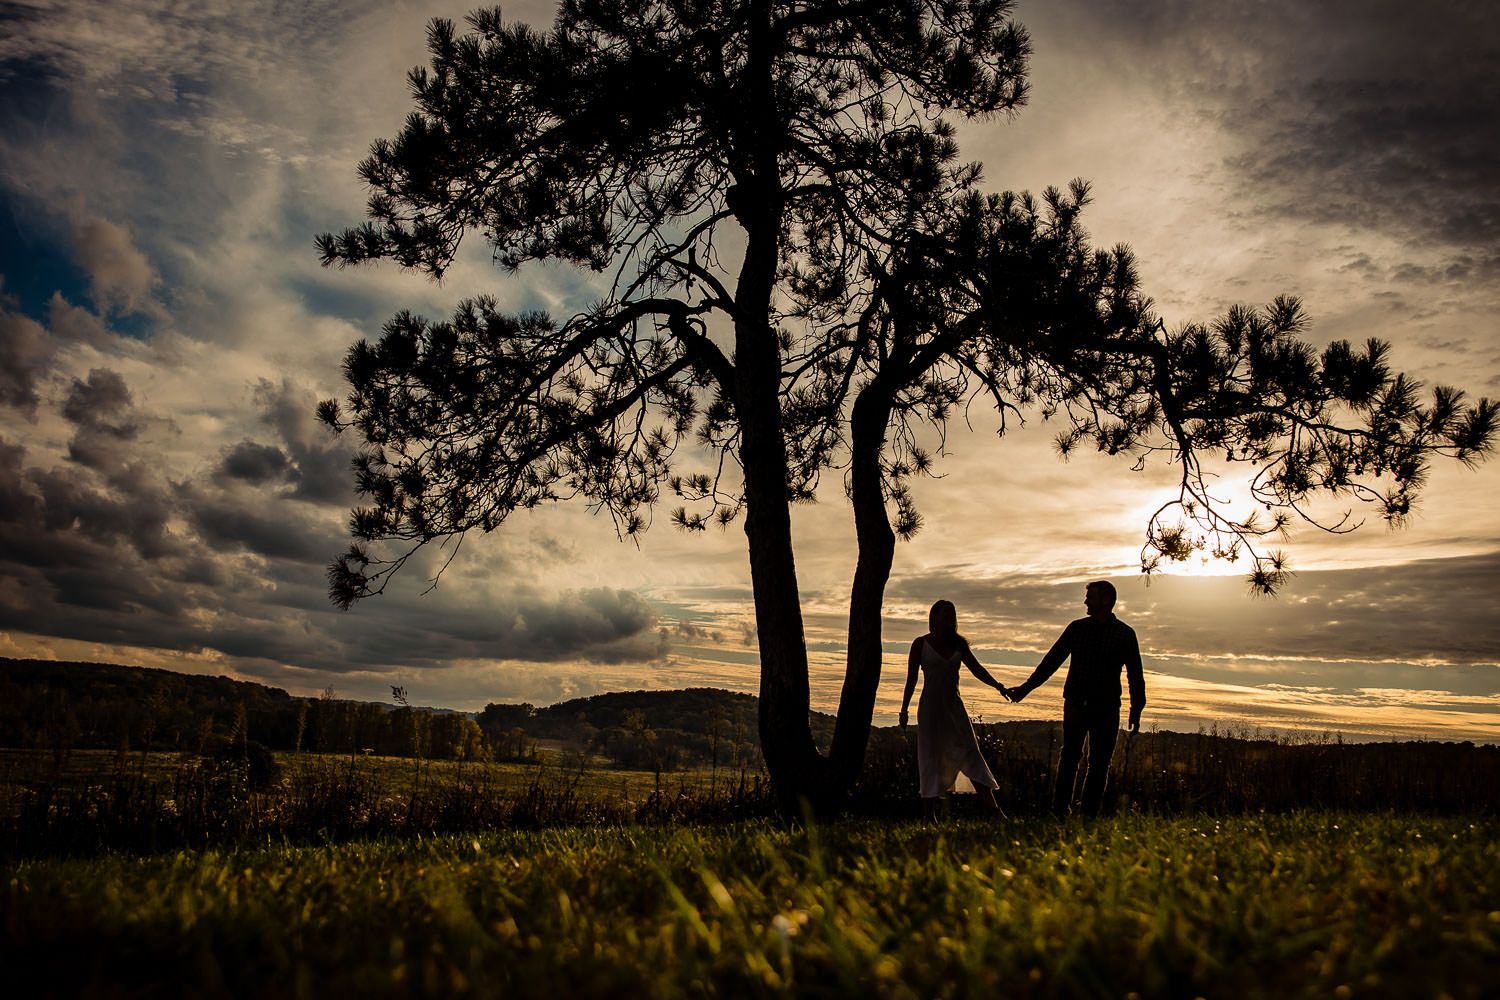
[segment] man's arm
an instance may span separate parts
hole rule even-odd
[[[1140,717],[1146,702],[1142,662],[1137,638],[1133,630],[1126,626],[1127,638],[1125,645],[1125,666],[1130,696],[1130,704],[1128,728],[1131,732],[1139,730]]]
[[[1013,702],[1019,702],[1034,689],[1047,681],[1056,671],[1062,663],[1072,653],[1072,641],[1073,625],[1070,624],[1043,658],[1030,677],[1020,685],[1010,689],[1010,695]]]

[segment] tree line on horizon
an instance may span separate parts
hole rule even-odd
[[[122,848],[156,850],[269,836],[312,837],[431,833],[513,826],[568,826],[646,822],[695,823],[766,817],[776,812],[774,789],[745,719],[754,718],[755,697],[709,688],[597,695],[543,708],[492,703],[478,715],[295,696],[251,682],[110,665],[0,659],[0,745],[21,748],[0,753],[0,850],[48,853]],[[1345,743],[1329,733],[1302,739],[1235,728],[1179,733],[1154,728],[1125,739],[1113,763],[1107,807],[1124,812],[1159,813],[1337,809],[1493,815],[1500,806],[1500,746],[1463,742]],[[981,750],[1000,783],[996,797],[1011,816],[1046,813],[1060,747],[1060,726],[1053,720],[975,724]],[[896,727],[877,727],[848,805],[862,815],[895,819],[917,815],[918,764],[913,735]],[[454,721],[477,738],[457,767],[399,766],[358,756],[371,740],[359,720],[383,720],[388,736],[378,753],[411,758],[413,721]],[[520,730],[530,768],[502,767],[484,763]],[[656,771],[656,779],[630,788],[628,780],[585,775],[601,766]],[[575,748],[562,757],[529,755],[540,739]],[[833,738],[834,719],[820,713],[811,720],[819,741]],[[293,762],[271,750],[293,750],[302,725],[303,752]],[[960,815],[970,811],[969,796],[956,796],[951,807]],[[435,742],[419,747],[430,762],[443,758]],[[332,745],[318,745],[324,723]],[[736,729],[747,741],[735,748]]]
[[[45,749],[62,756],[72,749],[181,752],[211,755],[234,743],[256,743],[270,750],[417,756],[434,759],[478,759],[486,756],[483,736],[472,718],[462,713],[342,699],[330,688],[317,698],[298,698],[279,688],[221,676],[186,674],[163,669],[93,663],[0,659],[0,746]]]
[[[404,690],[392,689],[397,704],[342,699],[330,688],[314,699],[294,696],[280,688],[219,676],[186,674],[158,668],[40,660],[0,659],[0,746],[46,750],[62,756],[74,748],[212,754],[237,741],[252,741],[274,751],[375,755],[439,760],[538,761],[538,740],[552,740],[592,759],[631,769],[666,771],[699,766],[759,770],[763,762],[758,745],[755,696],[708,688],[607,694],[569,700],[550,706],[491,703],[478,714],[409,705]],[[823,716],[823,739],[831,734],[831,717]]]
[[[682,767],[713,766],[759,770],[763,765],[756,726],[758,697],[717,688],[612,692],[570,699],[550,705],[492,702],[478,713],[341,699],[330,689],[311,699],[256,682],[145,667],[95,663],[0,658],[0,747],[40,749],[56,747],[204,752],[244,737],[279,751],[358,753],[368,750],[383,756],[441,759],[538,760],[537,740],[636,770],[675,770]],[[1005,741],[1047,761],[1058,737],[1056,721],[1022,720],[974,725],[994,746]],[[1197,733],[1159,731],[1164,740],[1212,739],[1252,743],[1344,745],[1342,738],[1332,733],[1294,735],[1218,725]],[[834,734],[835,716],[814,710],[809,722],[817,744],[827,746]],[[875,727],[877,739],[894,745],[905,740],[896,727]],[[1472,741],[1417,740],[1418,744],[1473,746]],[[421,739],[413,742],[413,719]]]

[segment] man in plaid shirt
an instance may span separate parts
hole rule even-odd
[[[1085,598],[1086,617],[1071,622],[1025,683],[1007,691],[1012,701],[1017,703],[1052,676],[1065,659],[1072,657],[1064,689],[1063,747],[1054,789],[1053,810],[1064,815],[1069,809],[1076,772],[1087,740],[1089,755],[1081,806],[1084,812],[1096,815],[1103,801],[1110,762],[1119,731],[1121,695],[1120,669],[1125,668],[1130,694],[1129,730],[1137,732],[1145,699],[1143,670],[1135,632],[1112,614],[1117,590],[1107,580],[1087,583]]]

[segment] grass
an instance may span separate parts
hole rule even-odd
[[[618,772],[551,758],[539,765],[432,762],[357,756],[277,754],[278,774],[256,778],[245,759],[138,753],[0,751],[0,952],[9,991],[34,996],[652,996],[1387,997],[1481,997],[1500,979],[1500,823],[1493,794],[1496,754],[1486,748],[1418,744],[1368,750],[1327,745],[1275,746],[1208,736],[1145,739],[1115,760],[1124,813],[1104,820],[1059,822],[1036,814],[1050,795],[1049,762],[1003,744],[994,748],[1010,820],[977,820],[967,800],[936,826],[914,823],[914,762],[905,743],[871,754],[855,816],[806,829],[770,823],[766,791],[735,774]]]
[[[575,756],[545,752],[537,763],[442,761],[380,756],[277,752],[274,756],[283,777],[292,786],[318,781],[335,771],[365,776],[392,793],[409,794],[420,787],[455,786],[480,777],[500,789],[515,791],[540,781],[569,781],[586,797],[639,804],[658,791],[683,790],[697,792],[737,785],[740,772],[723,769],[713,774],[707,769],[661,773],[605,767],[592,762],[582,766]],[[121,777],[137,779],[168,790],[183,767],[198,764],[198,755],[159,751],[122,754],[107,750],[73,749],[60,764],[44,751],[0,747],[0,786],[43,782],[59,788],[78,789],[101,786]]]
[[[277,844],[142,856],[18,860],[1,867],[7,978],[27,995],[232,994],[250,996],[602,996],[803,995],[917,997],[966,996],[1479,997],[1500,981],[1500,820],[1477,818],[1297,811],[1284,814],[1124,816],[1099,821],[963,820],[937,826],[852,819],[805,829],[762,823],[584,827],[365,840],[319,846]]]
[[[277,774],[260,782],[234,761],[173,754],[133,754],[123,758],[106,751],[73,751],[61,765],[49,754],[33,751],[0,751],[0,857],[83,855],[115,850],[154,853],[170,849],[217,846],[274,839],[315,843],[383,835],[413,836],[460,830],[736,817],[767,813],[769,795],[757,777],[705,772],[656,773],[589,768],[548,758],[537,764],[428,762],[409,759],[308,754],[276,754]]]
[[[706,770],[661,773],[605,767],[559,754],[544,754],[538,763],[432,761],[380,756],[356,757],[309,754],[276,753],[284,777],[293,786],[321,780],[331,768],[367,775],[391,794],[410,796],[425,789],[462,787],[466,782],[483,781],[501,792],[516,793],[538,782],[568,784],[584,799],[638,806],[658,792],[709,792],[713,786],[721,789],[737,785],[739,775],[722,769],[715,775]]]

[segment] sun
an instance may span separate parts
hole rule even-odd
[[[1236,577],[1247,575],[1252,567],[1252,561],[1242,556],[1234,561],[1213,558],[1213,556],[1196,554],[1188,559],[1180,562],[1165,563],[1151,575],[1162,577],[1213,578]]]

